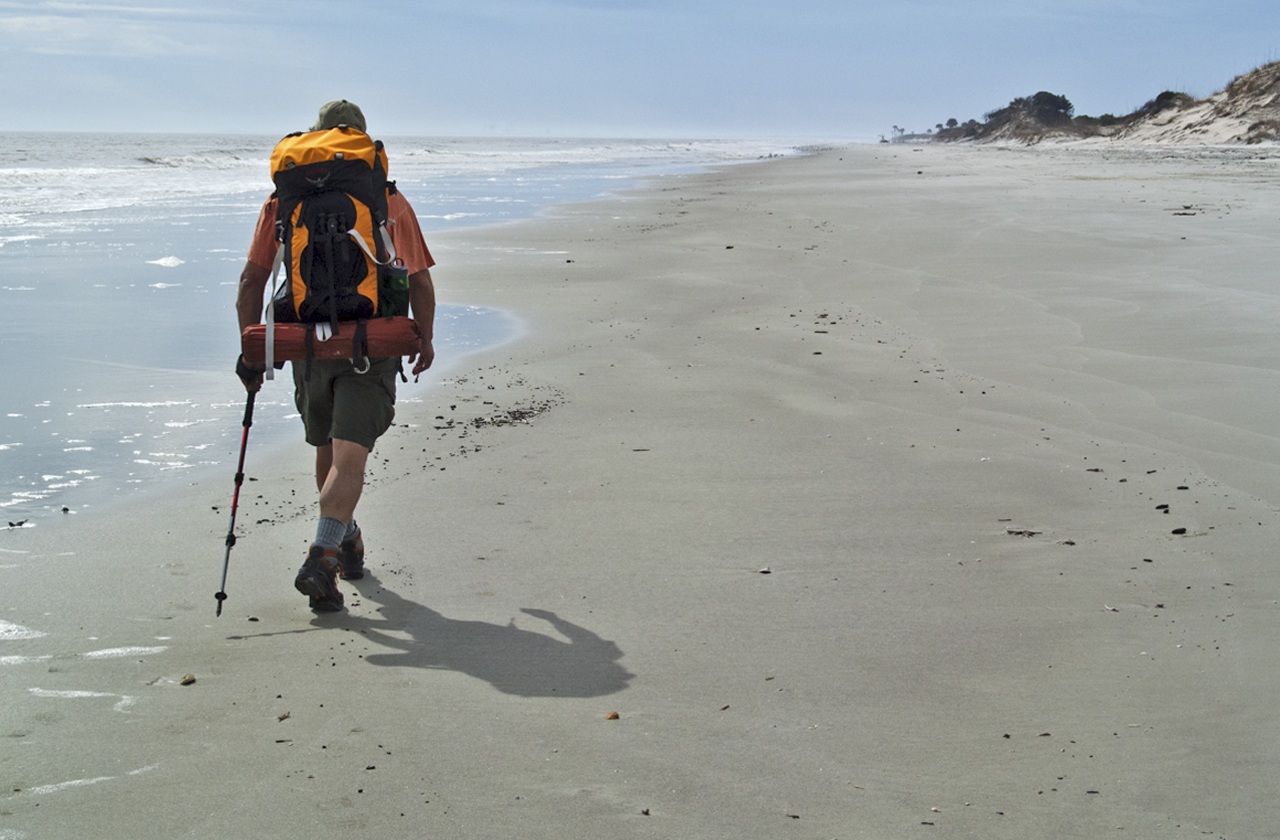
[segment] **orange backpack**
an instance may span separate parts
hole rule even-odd
[[[370,355],[366,321],[377,316],[388,318],[408,315],[408,271],[396,256],[388,227],[388,196],[395,191],[395,183],[387,180],[387,158],[382,144],[358,129],[343,125],[334,128],[289,134],[276,145],[270,160],[277,202],[276,235],[280,244],[271,273],[274,283],[283,265],[285,281],[274,287],[267,307],[262,352],[268,364],[268,379],[275,362],[292,357],[275,353],[276,322],[318,325],[304,330],[308,379],[311,358],[334,357],[315,353],[313,344],[350,331],[350,352],[340,356],[367,360]]]
[[[387,180],[387,158],[381,142],[356,129],[342,125],[332,129],[293,133],[281,140],[272,153],[271,170],[277,196],[277,240],[281,243],[274,277],[282,263],[286,280],[271,297],[275,321],[314,323],[328,321],[336,333],[340,321],[407,314],[407,281],[403,266],[397,262],[387,226],[389,192],[395,185]]]

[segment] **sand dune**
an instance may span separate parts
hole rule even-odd
[[[1280,62],[1272,62],[1238,77],[1223,89],[1200,101],[1186,94],[1165,91],[1128,116],[1101,119],[1084,116],[1074,117],[1051,106],[1068,100],[1043,92],[1013,101],[1008,107],[989,113],[987,123],[974,122],[939,132],[931,138],[944,142],[1028,145],[1043,143],[1092,146],[1138,145],[1250,145],[1280,141]],[[913,135],[916,143],[927,140],[919,135]]]

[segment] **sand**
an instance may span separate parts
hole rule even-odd
[[[1250,153],[849,147],[660,181],[614,200],[562,207],[538,220],[433,238],[442,300],[512,309],[527,324],[522,339],[457,363],[423,404],[402,406],[397,426],[380,444],[358,516],[368,540],[370,576],[346,590],[346,614],[313,616],[290,583],[313,530],[307,448],[250,454],[224,615],[213,618],[231,490],[230,474],[103,518],[2,534],[0,838],[418,836],[455,838],[1274,837],[1280,587],[1273,569],[1280,498],[1276,305],[1277,166]]]

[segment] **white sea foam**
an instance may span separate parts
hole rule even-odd
[[[28,796],[45,796],[71,789],[95,785],[121,778],[117,776],[102,776],[73,780],[54,784],[42,785],[24,789],[22,793]],[[7,830],[0,830],[0,840],[24,840],[28,836],[25,833]],[[156,769],[159,765],[150,765],[127,772],[125,776],[138,776]]]
[[[266,157],[270,144],[261,139],[140,135],[3,134],[0,138],[0,151],[7,166],[0,168],[0,223],[44,225],[47,213],[80,212],[146,205],[178,198],[195,198],[258,190],[267,173]],[[201,151],[185,154],[194,144],[206,147]]]
[[[25,490],[23,491],[15,491],[12,495],[17,498],[40,499],[45,498],[50,494],[46,492],[37,490]]]
[[[0,620],[0,641],[12,641],[33,639],[43,637],[48,634],[38,631],[19,625],[2,620]]]
[[[46,690],[38,688],[30,688],[29,690],[34,696],[43,698],[66,699],[75,699],[98,698],[115,697],[120,696],[115,694],[82,690]]]
[[[164,646],[157,647],[120,647],[94,651],[83,654],[84,658],[93,659],[125,658],[136,656],[145,656],[157,654],[168,649]]]
[[[52,658],[49,654],[41,656],[6,656],[0,657],[0,666],[16,665],[36,663],[48,661]]]
[[[119,698],[118,702],[113,706],[113,711],[124,712],[134,704],[137,698],[133,696],[83,690],[48,690],[37,688],[28,688],[29,692],[36,697],[54,699],[86,699],[109,698]]]
[[[89,786],[114,779],[113,775],[93,778],[74,780],[55,784],[38,786],[27,789],[23,792],[28,795],[47,795],[73,788]]]
[[[79,404],[75,407],[83,409],[123,407],[132,408],[168,408],[182,406],[190,406],[194,404],[189,400],[172,400],[170,401],[142,402],[108,402]]]

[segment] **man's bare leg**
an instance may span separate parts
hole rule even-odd
[[[339,539],[340,577],[350,581],[363,578],[364,548],[361,532],[354,518],[354,510],[362,493],[364,472],[369,451],[359,444],[336,438],[331,444],[316,449],[316,480],[320,495],[321,519],[317,528],[317,544],[324,543],[325,547],[331,547],[334,539]],[[345,527],[338,536],[339,525]]]
[[[320,497],[320,515],[349,523],[362,493],[365,467],[370,450],[354,442],[334,439],[331,444],[316,448],[316,479]]]
[[[363,446],[350,441],[335,439],[329,444],[316,449],[316,477],[320,500],[320,519],[317,525],[317,535],[307,559],[295,580],[295,587],[310,597],[312,609],[327,611],[340,610],[343,605],[343,596],[336,586],[335,577],[340,572],[346,577],[355,578],[362,577],[353,558],[345,566],[340,559],[342,542],[348,538],[347,531],[363,489],[364,472],[369,450]],[[364,547],[360,544],[360,556]]]

